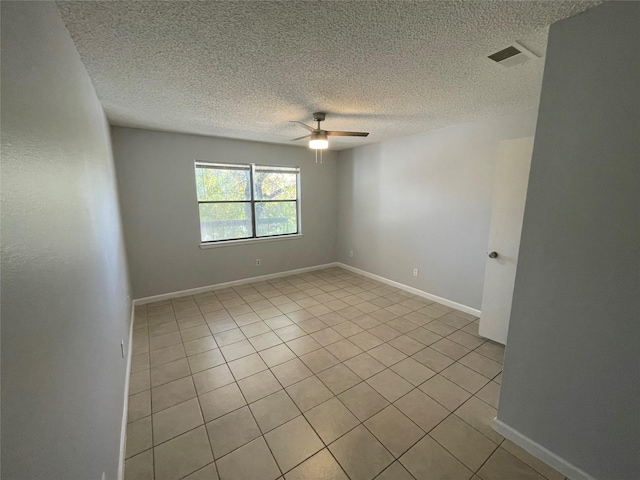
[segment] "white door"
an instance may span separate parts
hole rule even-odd
[[[499,155],[496,171],[489,242],[479,329],[479,335],[502,344],[506,343],[510,316],[526,196],[533,146],[533,137],[515,139],[500,142]]]

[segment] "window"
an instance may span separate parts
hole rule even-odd
[[[196,162],[196,181],[200,220],[201,238],[202,243],[255,238],[273,237],[299,233],[299,167],[287,167],[263,166],[252,164],[224,164]]]

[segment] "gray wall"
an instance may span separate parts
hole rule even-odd
[[[117,478],[126,364],[120,353],[120,340],[128,340],[130,316],[127,274],[108,124],[87,74],[53,2],[2,2],[2,76],[1,80],[2,164],[2,276],[2,479],[62,479],[79,480],[100,479],[104,470],[109,479]]]
[[[494,175],[500,140],[534,135],[535,111],[520,114],[482,120],[340,152],[338,254],[339,261],[476,309],[480,309],[491,213]],[[419,267],[419,277],[412,277],[413,267]],[[354,258],[349,257],[349,250],[354,250]]]
[[[313,151],[306,148],[116,127],[112,131],[117,173],[134,299],[327,263],[335,261],[335,231],[337,219],[337,167],[334,152],[326,152],[323,164],[316,164]],[[302,238],[201,249],[198,207],[196,199],[194,160],[234,163],[301,166],[301,186]],[[255,267],[256,258],[262,259],[262,266]]]
[[[512,428],[600,480],[638,480],[640,473],[640,365],[638,352],[640,348],[640,191],[639,187],[640,59],[640,3],[611,2],[551,26],[516,280],[498,419]]]

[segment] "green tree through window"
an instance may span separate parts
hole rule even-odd
[[[196,162],[196,183],[199,208],[202,242],[214,242],[228,240],[278,236],[298,233],[299,202],[298,195],[299,167],[285,167],[263,166],[251,164],[221,164]]]

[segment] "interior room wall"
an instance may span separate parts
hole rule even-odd
[[[534,111],[497,118],[491,118],[339,152],[339,216],[337,256],[340,262],[475,309],[480,309],[491,214],[494,175],[500,140],[533,136],[536,116]],[[413,277],[413,268],[419,268],[419,277]]]
[[[121,354],[121,338],[129,348],[130,307],[126,264],[108,125],[103,110],[77,52],[53,2],[2,2],[1,28],[2,46],[1,106],[2,200],[1,226],[2,394],[1,441],[2,479],[87,479],[114,478],[118,475],[126,363]]]
[[[525,448],[540,446],[582,472],[572,471],[570,478],[595,478],[601,480],[630,480],[639,478],[640,412],[640,366],[638,354],[640,343],[640,271],[640,190],[639,185],[640,119],[640,4],[632,2],[609,2],[551,26],[549,39],[509,331],[498,419]]]
[[[325,151],[323,164],[316,164],[314,152],[306,148],[138,129],[113,127],[112,134],[120,196],[123,207],[123,219],[134,298],[140,298],[335,262],[335,233],[337,218],[337,165],[335,152]],[[302,237],[232,245],[206,249],[200,249],[200,230],[194,168],[194,160],[227,163],[249,163],[300,167]],[[258,258],[263,262],[260,267],[255,266]]]

